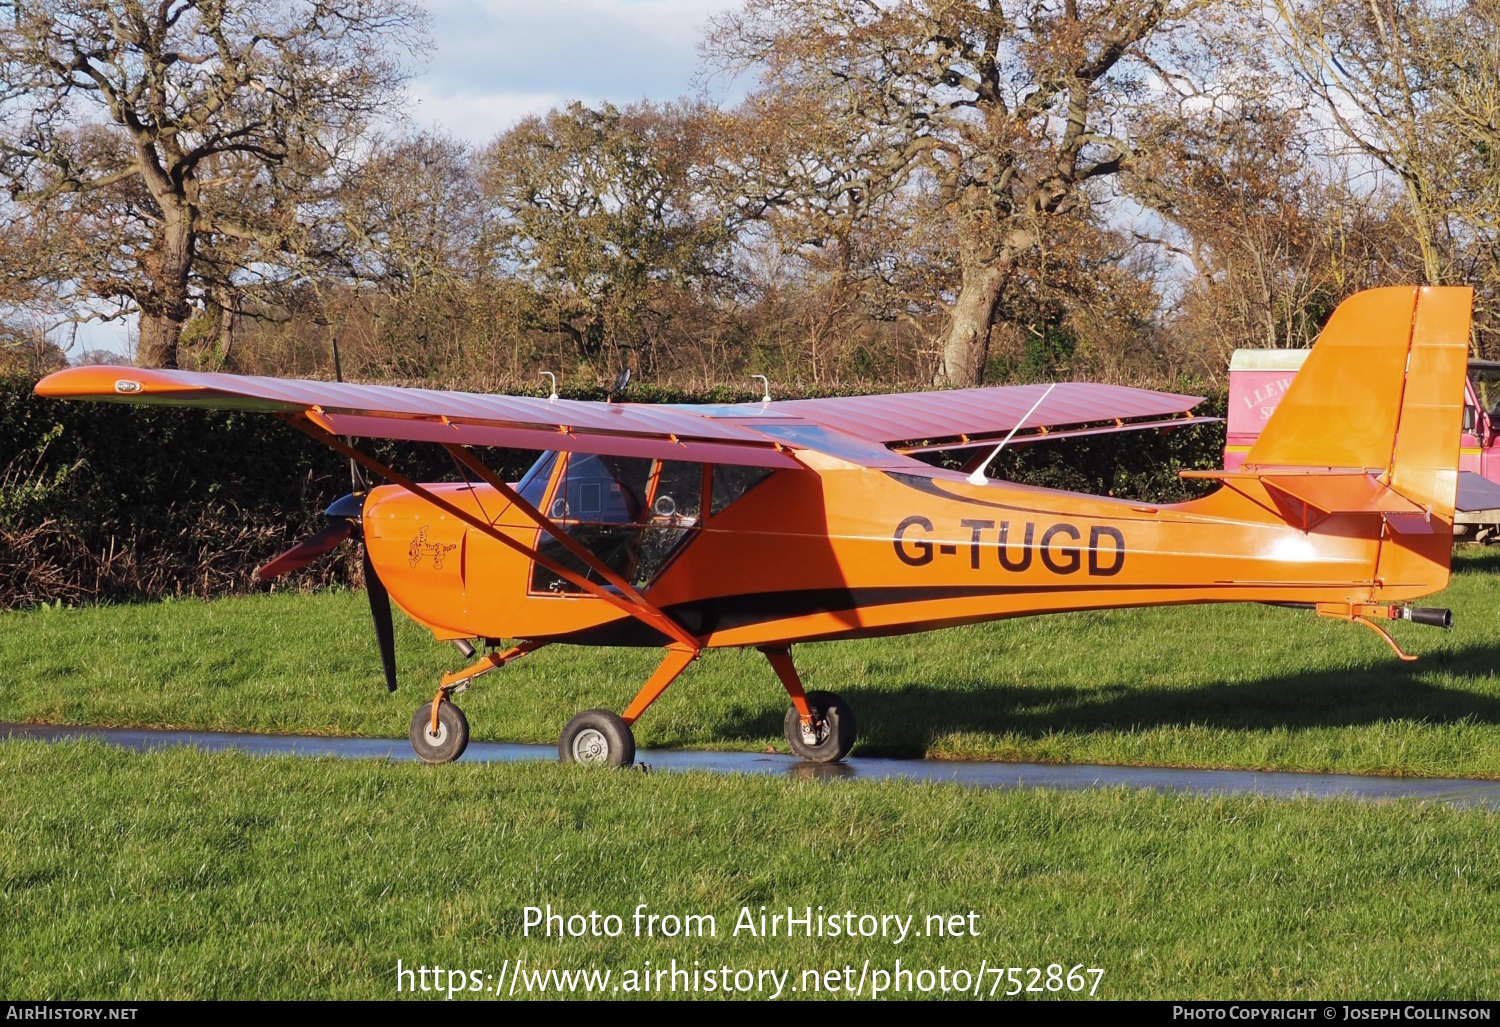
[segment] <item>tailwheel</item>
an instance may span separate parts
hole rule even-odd
[[[445,700],[438,705],[437,732],[432,731],[433,713],[432,702],[417,709],[410,723],[409,738],[412,746],[418,757],[429,764],[442,764],[451,762],[459,758],[465,750],[469,739],[469,725],[463,712],[450,702]]]
[[[814,763],[833,763],[843,759],[851,751],[857,734],[855,717],[851,707],[838,694],[822,691],[806,692],[806,701],[813,715],[811,724],[804,724],[795,706],[788,710],[784,723],[784,735],[794,753],[802,759]]]
[[[578,714],[567,723],[559,742],[559,754],[561,762],[628,767],[635,762],[635,741],[631,729],[620,716],[608,710],[592,709]]]

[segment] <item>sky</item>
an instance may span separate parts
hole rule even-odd
[[[590,103],[673,99],[696,91],[698,74],[697,45],[711,17],[736,5],[736,0],[429,0],[435,51],[426,71],[413,82],[411,118],[419,124],[440,128],[473,142],[483,143],[527,114],[542,112],[575,99]],[[724,83],[713,83],[713,95],[724,95]]]
[[[528,114],[541,113],[570,101],[627,103],[646,98],[663,101],[694,93],[700,89],[697,46],[711,16],[737,6],[738,0],[428,0],[433,47],[425,67],[411,80],[407,113],[414,128],[436,128],[470,142],[481,145]],[[126,353],[133,320],[81,326],[71,357],[86,349]],[[735,83],[708,82],[710,97],[733,97]]]

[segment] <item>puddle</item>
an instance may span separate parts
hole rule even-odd
[[[1255,794],[1279,797],[1348,798],[1375,800],[1414,799],[1455,805],[1500,807],[1500,781],[1435,778],[1405,778],[1306,773],[988,762],[853,758],[836,765],[810,765],[791,756],[742,752],[641,750],[637,758],[655,771],[692,771],[770,775],[831,780],[886,779],[945,782],[984,788],[1036,787],[1078,789],[1121,786],[1139,789],[1204,794]],[[406,740],[160,730],[0,724],[0,738],[23,738],[57,741],[86,737],[138,751],[168,746],[188,745],[211,751],[232,749],[252,754],[410,760],[416,758]],[[503,762],[556,760],[555,746],[470,742],[461,762]]]

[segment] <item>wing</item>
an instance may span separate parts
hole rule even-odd
[[[901,454],[991,446],[1006,434],[1020,428],[1011,444],[1018,444],[1044,437],[1048,439],[1210,422],[1218,418],[1188,416],[1202,398],[1128,387],[1085,383],[1058,383],[1034,412],[1031,408],[1047,393],[1048,385],[1003,386],[929,392],[785,401],[768,404],[710,408],[742,425],[758,427],[755,410],[837,432],[845,437],[894,448]]]
[[[207,373],[97,366],[66,369],[42,379],[35,389],[43,397],[241,410],[303,416],[332,435],[541,450],[555,450],[782,468],[801,467],[782,441],[728,421],[702,416],[686,408],[639,404],[613,404]]]
[[[793,454],[812,450],[861,467],[925,474],[943,473],[907,454],[993,445],[1002,435],[1024,426],[1013,442],[1215,421],[1187,414],[1202,398],[1111,385],[1061,383],[1034,412],[1032,408],[1048,386],[1008,386],[934,392],[726,405],[616,404],[208,373],[91,365],[59,371],[37,383],[36,392],[43,397],[241,410],[304,417],[332,435],[540,450],[555,450],[782,468],[803,466]]]

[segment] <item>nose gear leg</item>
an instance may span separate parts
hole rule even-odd
[[[503,666],[548,644],[543,641],[524,641],[504,651],[492,651],[472,665],[461,670],[443,675],[438,688],[430,705],[430,722],[427,727],[429,734],[435,738],[441,733],[441,713],[444,702],[451,704],[451,696],[466,689],[474,678]]]

